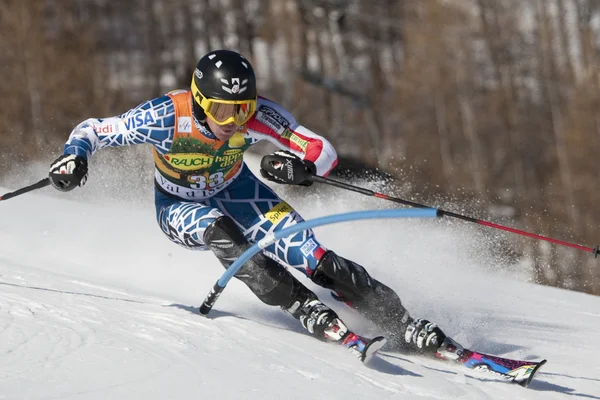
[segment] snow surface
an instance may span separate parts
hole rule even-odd
[[[494,253],[492,232],[446,220],[398,220],[343,223],[315,229],[322,244],[366,266],[374,276],[396,289],[413,315],[433,319],[450,335],[472,349],[507,357],[549,361],[528,389],[434,360],[397,354],[383,354],[366,367],[339,346],[320,342],[305,334],[296,321],[279,310],[262,305],[240,282],[232,280],[207,320],[195,311],[223,270],[210,253],[188,251],[168,241],[155,223],[151,187],[137,188],[135,181],[121,181],[119,190],[130,195],[112,198],[100,195],[111,188],[95,183],[93,173],[87,187],[64,195],[47,188],[0,203],[0,399],[435,399],[600,399],[600,367],[597,360],[600,307],[599,297],[529,284],[521,266],[511,264]],[[316,185],[311,188],[273,187],[307,218],[350,211],[389,207],[387,202]],[[375,335],[373,328],[329,297],[325,291],[317,290],[324,300],[335,307],[357,333]],[[141,193],[137,201],[130,201],[132,190]],[[0,193],[18,188],[11,185]]]

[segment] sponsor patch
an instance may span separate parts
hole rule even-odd
[[[133,115],[129,116],[125,121],[124,119],[124,124],[127,130],[132,130],[137,129],[143,126],[147,126],[156,123],[157,119],[153,110],[143,110],[145,111],[138,112]]]
[[[119,133],[119,126],[118,124],[110,123],[99,123],[101,124],[96,124],[92,125],[92,127],[96,134],[110,134]]]
[[[193,171],[206,169],[214,165],[218,168],[225,168],[233,166],[243,158],[243,152],[239,150],[230,150],[232,153],[220,155],[213,155],[198,153],[168,153],[163,156],[164,159],[169,165],[178,170],[185,171]]]
[[[240,160],[243,158],[243,152],[239,151],[238,153],[228,154],[219,155],[215,156],[214,161],[214,162],[219,164],[219,168],[222,168],[231,166],[235,164]]]
[[[270,128],[279,134],[281,134],[289,127],[290,123],[289,121],[271,107],[265,105],[261,105],[257,111],[256,115],[256,119]]]
[[[311,238],[309,238],[301,247],[301,251],[304,256],[307,257],[313,254],[314,250],[318,247],[317,243]]]
[[[238,149],[228,149],[230,150],[226,150],[222,153],[226,156],[232,156],[238,154],[242,152],[242,150]]]
[[[294,211],[292,207],[288,204],[283,201],[278,204],[266,213],[265,217],[269,220],[275,225],[281,221],[282,219],[293,211]]]
[[[192,122],[191,117],[179,117],[178,120],[178,131],[182,133],[191,133],[192,131]]]
[[[304,151],[306,151],[308,144],[309,146],[309,141],[302,139],[289,129],[285,129],[285,130],[281,135],[282,138],[290,140],[290,142],[294,143]]]
[[[212,165],[214,161],[214,156],[204,154],[194,153],[173,153],[171,154],[166,154],[164,158],[171,166],[177,169],[184,171],[190,171],[197,170],[202,168],[206,168]]]

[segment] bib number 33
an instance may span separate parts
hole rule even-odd
[[[224,182],[224,176],[223,172],[219,172],[211,174],[207,177],[203,175],[194,175],[189,177],[189,181],[192,182],[191,188],[201,190],[212,189],[220,185]]]

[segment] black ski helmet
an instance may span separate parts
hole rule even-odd
[[[216,50],[208,53],[199,60],[194,71],[192,79],[192,89],[195,85],[198,91],[191,90],[194,97],[193,106],[193,113],[195,118],[199,121],[205,120],[206,115],[200,104],[202,97],[217,100],[252,100],[257,98],[256,81],[254,70],[250,62],[239,53],[229,50]]]

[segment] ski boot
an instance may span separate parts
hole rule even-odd
[[[458,362],[462,359],[465,354],[465,350],[464,347],[449,337],[446,337],[438,348],[436,353],[436,357],[444,360],[448,360]]]
[[[355,356],[365,363],[369,361],[386,342],[382,336],[371,339],[362,337],[350,331],[336,313],[323,303],[311,292],[306,289],[304,301],[296,300],[291,307],[284,310],[300,321],[302,325],[308,332],[319,340],[339,343],[345,347]]]
[[[415,319],[407,325],[404,336],[405,347],[425,355],[436,356],[441,346],[445,341],[447,337],[436,324],[424,319]]]
[[[444,334],[436,324],[424,319],[415,319],[407,326],[405,334],[405,343],[412,345],[413,349],[422,354],[432,356],[444,360],[459,361],[464,354],[464,348],[460,344]]]

